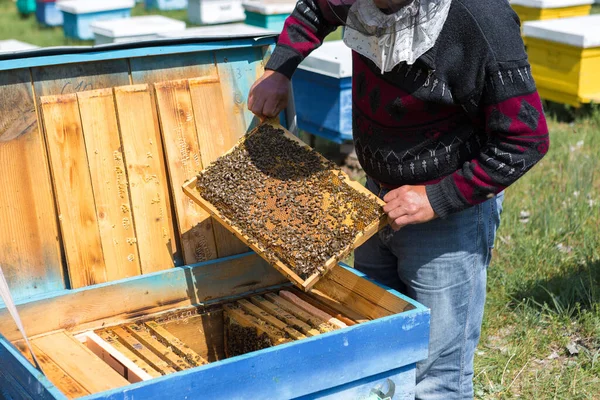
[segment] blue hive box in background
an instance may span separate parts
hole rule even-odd
[[[135,6],[134,0],[104,0],[100,2],[81,0],[68,0],[57,3],[58,9],[63,12],[63,24],[64,32],[66,37],[80,40],[90,40],[94,39],[94,34],[90,26],[91,22],[99,20],[117,19],[130,17],[131,13],[131,9]]]
[[[56,4],[56,0],[38,0],[36,7],[36,18],[40,24],[47,26],[61,26],[63,23],[63,15],[61,11],[57,8]]]
[[[252,1],[248,1],[243,4],[246,16],[245,22],[246,24],[260,27],[278,32],[282,31],[286,18],[291,14],[295,7],[296,3],[295,1],[283,0],[279,1],[259,0],[254,0]]]
[[[351,50],[341,41],[326,42],[319,48],[310,54],[301,64],[295,73],[292,80],[298,127],[307,132],[340,143],[352,139],[352,59]]]
[[[258,37],[162,40],[104,46],[51,49],[0,56],[0,155],[7,173],[0,174],[0,187],[20,188],[5,192],[0,199],[0,221],[4,221],[0,242],[0,262],[27,333],[46,375],[36,370],[6,307],[0,303],[0,398],[46,400],[71,398],[168,400],[199,399],[358,399],[369,398],[414,399],[416,363],[428,356],[429,310],[413,300],[377,284],[350,268],[339,264],[321,278],[309,292],[300,292],[282,275],[190,202],[181,189],[183,183],[222,154],[259,122],[247,108],[248,90],[264,71],[264,64],[273,49],[275,36]],[[286,342],[239,355],[228,354],[234,303],[246,319],[237,321],[242,332],[257,335],[241,342],[249,345],[279,329],[286,332]],[[284,302],[281,290],[289,291],[347,324],[334,329],[320,319]],[[257,326],[252,320],[268,308],[268,324]]]
[[[150,10],[153,9],[164,10],[162,11],[169,10],[179,10],[186,9],[188,5],[188,0],[145,0],[145,8]]]

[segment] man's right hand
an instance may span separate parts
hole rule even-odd
[[[290,80],[284,75],[278,72],[271,70],[266,70],[261,78],[256,81],[250,90],[248,98],[248,109],[263,120],[277,116],[287,105],[288,101]]]

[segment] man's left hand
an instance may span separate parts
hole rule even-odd
[[[428,199],[425,186],[414,186],[406,185],[392,190],[385,195],[383,199],[387,204],[383,208],[384,212],[388,215],[389,222],[392,228],[396,231],[405,226],[411,224],[417,224],[427,222],[437,217]]]

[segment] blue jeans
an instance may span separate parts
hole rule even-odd
[[[473,362],[475,349],[479,341],[486,294],[487,268],[491,259],[493,245],[502,209],[503,192],[492,199],[443,219],[438,219],[422,224],[406,226],[395,233],[388,225],[355,251],[355,268],[376,280],[414,299],[431,309],[429,358],[417,364],[416,399],[433,400],[473,399]],[[379,187],[373,180],[368,179],[366,188],[382,198],[389,190]]]

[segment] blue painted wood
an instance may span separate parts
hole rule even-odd
[[[0,370],[4,376],[4,382],[9,383],[12,390],[8,393],[15,393],[24,392],[32,398],[36,400],[48,400],[52,399],[63,400],[67,399],[41,372],[34,368],[24,356],[9,342],[0,334]],[[22,397],[17,397],[18,400],[22,400]],[[0,380],[1,385],[2,379]]]
[[[267,15],[245,10],[246,16],[245,22],[247,25],[251,25],[261,27],[273,31],[278,32],[282,32],[285,21],[290,14],[277,14]]]
[[[0,368],[0,400],[33,400],[15,380],[10,376],[4,374]]]
[[[188,4],[188,0],[145,0],[145,8],[147,9],[170,10],[176,10],[187,9]]]
[[[94,39],[94,34],[89,25],[94,21],[112,19],[126,18],[131,16],[131,9],[126,8],[122,9],[82,14],[74,14],[67,12],[63,12],[63,23],[64,33],[66,37],[81,40],[90,40]]]
[[[294,400],[337,400],[341,399],[364,400],[380,400],[372,395],[381,393],[388,394],[392,400],[413,400],[415,396],[416,369],[415,364],[411,364],[404,367],[365,378],[340,386],[331,388],[317,393],[313,393]]]
[[[36,10],[36,18],[40,24],[47,26],[59,26],[63,25],[63,15],[61,11],[56,7],[56,1],[37,1]]]
[[[320,136],[338,143],[348,140],[352,140],[352,85],[350,77],[339,79],[304,70],[298,68],[292,79],[294,90],[294,98],[299,128],[315,135]]]
[[[236,399],[287,399],[309,395],[395,369],[413,364],[427,356],[427,344],[429,333],[429,315],[428,311],[412,310],[407,312],[394,315],[325,334],[231,358],[200,367],[132,385],[125,388],[89,396],[84,399],[104,399],[109,400],[139,398],[147,400],[163,400],[167,392],[170,400],[192,398],[200,394],[215,394],[217,398]]]
[[[195,43],[185,43],[181,44],[175,39],[167,39],[154,42],[150,42],[139,47],[125,48],[121,45],[104,46],[90,51],[83,51],[66,48],[62,54],[43,55],[50,51],[33,52],[31,57],[14,59],[0,59],[0,71],[42,66],[61,65],[106,60],[142,57],[160,55],[177,55],[187,53],[218,50],[225,48],[242,48],[275,44],[275,36],[266,36],[258,39],[246,38],[223,41],[211,41]],[[158,43],[163,44],[157,47]]]

